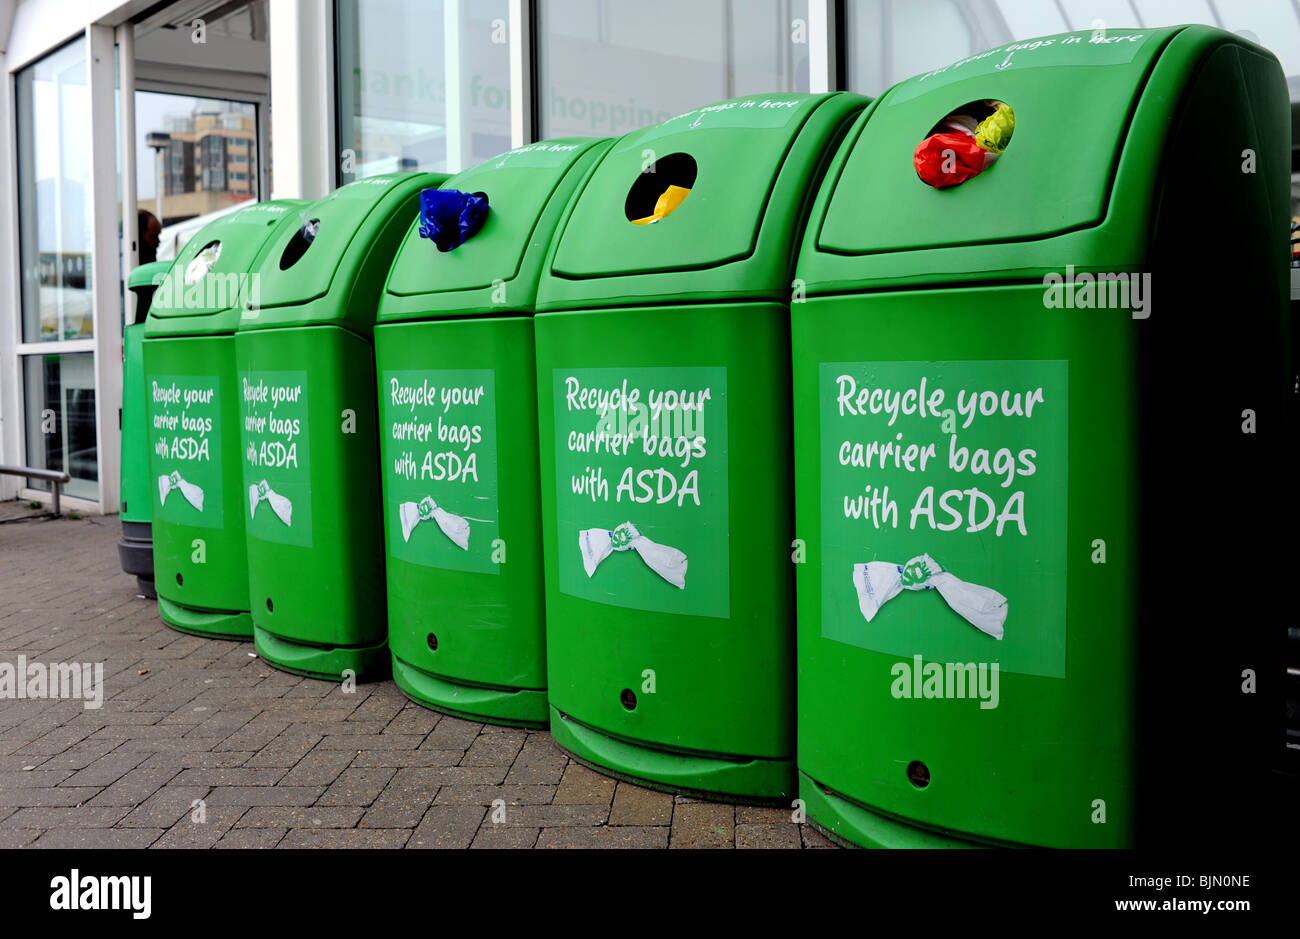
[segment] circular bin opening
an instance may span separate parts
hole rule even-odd
[[[1009,145],[1015,129],[1015,117],[1011,106],[999,100],[989,99],[969,102],[953,110],[932,127],[914,150],[913,161],[918,177],[927,184],[939,189],[960,185],[989,168],[1005,151]]]
[[[183,575],[179,571],[176,575],[176,581],[178,586],[183,586]]]
[[[621,703],[626,710],[631,711],[635,709],[637,704],[637,698],[633,691],[625,688],[621,691],[620,698]]]
[[[273,612],[273,602],[271,598],[267,598],[266,605],[268,612]]]
[[[188,287],[199,283],[211,270],[215,265],[221,253],[222,244],[218,239],[204,246],[189,263],[185,269],[184,284]]]
[[[428,646],[431,651],[437,651],[438,645],[438,640],[435,634],[429,633],[427,637],[427,642]]]
[[[926,788],[930,782],[930,773],[926,764],[921,761],[912,761],[907,768],[907,776],[912,785],[919,789]]]
[[[319,231],[320,223],[319,218],[313,218],[302,225],[290,240],[283,251],[279,265],[281,270],[286,270],[298,262],[306,252],[316,238]]]
[[[631,186],[625,202],[625,216],[631,223],[643,225],[659,221],[676,210],[685,199],[694,185],[697,174],[696,160],[688,154],[679,152],[667,155],[657,160],[641,172]]]

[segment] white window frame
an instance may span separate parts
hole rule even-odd
[[[26,428],[25,361],[33,355],[92,353],[95,377],[97,500],[68,496],[63,499],[69,509],[100,513],[116,512],[120,495],[120,431],[117,425],[122,386],[120,297],[121,261],[118,246],[117,140],[115,102],[116,82],[115,36],[112,26],[91,24],[80,31],[67,34],[38,53],[5,64],[8,179],[12,179],[11,208],[6,214],[9,237],[10,301],[14,314],[6,348],[0,348],[0,356],[14,365],[8,388],[0,388],[4,399],[12,403],[13,420],[5,421],[6,452],[18,453],[20,464],[29,465]],[[92,338],[33,343],[23,340],[17,186],[16,73],[70,43],[84,37],[90,105],[89,141],[91,149],[89,199],[91,219]],[[53,494],[28,488],[22,479],[17,481],[18,497],[48,503]]]

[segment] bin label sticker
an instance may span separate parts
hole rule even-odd
[[[469,181],[479,175],[480,167],[483,172],[501,168],[557,168],[565,166],[581,151],[589,145],[590,141],[583,139],[569,143],[563,142],[539,142],[523,146],[494,157],[463,173],[455,180],[458,184]]]
[[[244,483],[247,491],[245,526],[249,534],[262,540],[304,547],[312,546],[312,519],[308,379],[306,371],[240,371],[239,376],[243,408]]]
[[[388,527],[387,542],[391,556],[423,566],[498,575],[503,555],[499,520],[496,403],[492,369],[385,370],[380,390],[383,432],[387,435],[383,470],[386,480],[384,516]]]
[[[1130,64],[1154,31],[1135,29],[1095,29],[1011,42],[956,61],[940,68],[929,71],[900,84],[889,97],[889,106],[901,104],[935,88],[970,78],[1004,73],[1021,68],[1107,66]]]
[[[659,612],[723,618],[729,617],[728,415],[725,367],[556,368],[552,374],[555,426],[559,590],[565,594],[615,606]]]
[[[771,95],[765,97],[757,96],[723,102],[686,111],[636,135],[632,135],[627,142],[616,148],[615,152],[638,149],[653,140],[690,131],[728,128],[778,129],[803,116],[811,99],[805,95]]]
[[[215,375],[161,375],[151,378],[148,389],[148,412],[155,519],[179,525],[219,528],[223,525],[222,465],[219,377]]]
[[[1066,604],[1068,448],[1068,363],[1063,360],[821,363],[819,371],[822,637],[907,659],[919,654],[927,661],[998,663],[1000,671],[1059,678],[1066,675]]]

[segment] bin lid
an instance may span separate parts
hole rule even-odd
[[[811,191],[850,119],[868,103],[862,96],[842,92],[816,95],[785,93],[747,96],[696,108],[657,125],[631,132],[614,143],[588,175],[561,224],[539,291],[539,309],[591,306],[626,300],[788,297],[792,241],[801,229]]]
[[[968,274],[988,276],[1021,266],[1033,253],[1024,244],[1097,227],[1110,209],[1119,163],[1126,146],[1153,149],[1163,146],[1163,129],[1134,121],[1147,84],[1173,38],[1189,27],[1087,30],[1007,43],[897,84],[882,95],[854,126],[826,178],[809,224],[798,271],[811,290],[832,271],[849,271],[848,259],[864,259],[857,269],[874,280],[901,279],[920,262],[897,253],[975,245],[1002,246],[969,258]],[[1015,131],[1001,156],[981,173],[958,185],[938,190],[920,179],[912,161],[915,149],[945,117],[978,104],[1007,103],[1014,113]],[[1196,60],[1182,56],[1184,78]],[[1156,182],[1148,177],[1142,184],[1152,192]],[[1167,107],[1158,109],[1162,120],[1170,117]]]
[[[139,265],[130,272],[127,282],[128,287],[133,290],[155,288],[161,284],[172,264],[172,261],[156,261]]]
[[[537,281],[558,220],[588,166],[612,141],[604,139],[574,137],[537,142],[491,158],[448,179],[441,188],[486,193],[490,208],[480,230],[454,250],[441,253],[430,239],[419,236],[419,216],[410,225],[392,268],[378,316],[379,321],[411,319],[442,312],[463,314],[530,311],[535,300]]]
[[[147,322],[200,317],[225,318],[216,316],[227,311],[237,311],[243,306],[249,292],[246,276],[252,271],[260,251],[279,223],[297,207],[306,204],[300,200],[279,200],[257,203],[215,219],[190,238],[171,265],[154,295]],[[157,322],[158,331],[173,332],[192,328],[188,325],[166,327]],[[192,327],[205,332],[219,324],[206,322]],[[234,323],[220,326],[233,331]]]
[[[398,173],[374,176],[342,186],[321,199],[298,207],[291,217],[283,219],[275,229],[258,259],[256,271],[260,276],[260,307],[242,314],[241,328],[363,321],[367,329],[374,325],[374,309],[399,242],[418,213],[419,190],[439,186],[447,174],[419,173]],[[363,279],[372,287],[369,311],[350,308]]]

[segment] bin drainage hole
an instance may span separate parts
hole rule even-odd
[[[986,170],[1005,152],[1013,136],[1016,121],[1011,107],[1003,102],[991,100],[971,101],[954,110],[936,124],[914,150],[913,161],[918,178],[939,190],[961,184]]]
[[[912,761],[907,768],[907,776],[909,780],[916,788],[921,789],[925,788],[929,785],[930,779],[930,772],[926,764],[921,761]]]
[[[279,265],[281,270],[287,270],[299,261],[314,241],[319,231],[320,223],[319,218],[313,218],[305,223],[294,235],[286,246],[282,254]]]
[[[620,696],[620,700],[624,708],[630,711],[635,710],[637,703],[636,694],[630,689],[623,689]]]
[[[435,634],[429,633],[427,637],[427,642],[428,646],[431,651],[436,651],[438,647],[438,640]]]
[[[183,586],[183,576],[180,572],[176,574],[176,579],[178,586]]]
[[[266,603],[267,608],[268,612],[273,612],[273,603],[271,598],[267,598]]]
[[[694,185],[697,173],[697,164],[693,157],[685,153],[673,153],[660,158],[640,173],[632,185],[625,202],[625,217],[634,224],[647,225],[661,220],[680,206]]]

